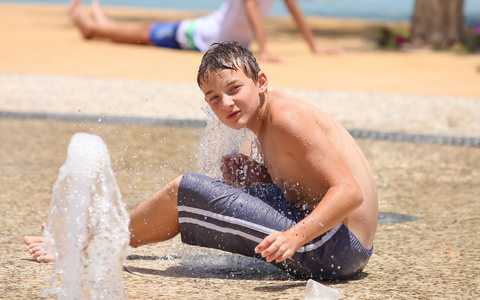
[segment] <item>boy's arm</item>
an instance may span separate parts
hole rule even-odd
[[[277,122],[273,118],[271,130],[275,144],[281,147],[283,151],[294,158],[303,175],[316,180],[318,187],[324,187],[326,191],[314,186],[302,187],[310,190],[312,198],[322,199],[313,211],[304,219],[288,230],[283,232],[275,232],[266,237],[254,250],[259,253],[269,261],[282,261],[293,256],[298,249],[308,242],[329,230],[341,222],[351,213],[360,206],[363,200],[361,191],[356,181],[351,174],[340,155],[332,144],[324,131],[313,118],[308,118],[308,112],[295,110],[291,107],[276,116]]]
[[[284,61],[280,58],[270,54],[266,48],[266,37],[264,25],[259,6],[259,0],[243,0],[249,21],[255,36],[257,42],[259,47],[259,54],[258,56],[261,61],[278,62],[282,62]]]
[[[345,51],[341,49],[327,48],[320,48],[316,46],[312,32],[310,28],[306,22],[303,13],[295,0],[284,0],[296,24],[298,29],[309,46],[312,52],[318,54],[340,54]]]

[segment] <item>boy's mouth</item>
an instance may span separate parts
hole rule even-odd
[[[236,117],[240,114],[240,113],[242,111],[238,110],[233,112],[227,116],[227,119],[232,119]]]

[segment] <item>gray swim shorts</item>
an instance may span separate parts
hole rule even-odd
[[[263,258],[254,252],[254,248],[268,235],[274,231],[285,231],[306,217],[309,213],[294,208],[285,198],[280,188],[273,184],[261,184],[251,187],[237,189],[227,185],[221,180],[217,180],[204,175],[189,173],[183,175],[179,188],[178,197],[178,207],[180,227],[182,241],[186,244],[218,249],[251,257]],[[271,262],[276,266],[296,277],[302,279],[332,280],[349,278],[363,270],[371,255],[371,251],[366,250],[355,236],[347,227],[340,223],[332,229],[303,246],[291,258],[279,263]]]

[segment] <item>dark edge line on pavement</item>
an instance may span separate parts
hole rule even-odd
[[[86,115],[24,112],[18,112],[0,111],[0,118],[33,119],[64,121],[69,121],[122,124],[131,125],[156,126],[191,127],[198,128],[205,127],[207,122],[203,120],[143,117],[121,116]],[[354,138],[363,139],[392,141],[393,142],[404,142],[432,144],[474,147],[480,147],[480,137],[472,137],[426,134],[419,134],[400,132],[382,131],[378,131],[359,129],[347,129]]]

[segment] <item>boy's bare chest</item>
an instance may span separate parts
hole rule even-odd
[[[299,160],[286,151],[281,145],[276,145],[274,141],[269,143],[260,143],[262,154],[263,152],[265,166],[274,183],[282,189],[288,200],[292,203],[318,202],[321,196],[325,190],[312,177],[309,170],[305,169],[305,166],[300,163]],[[315,195],[311,195],[313,191]]]
[[[313,199],[310,186],[315,185],[312,179],[295,158],[287,153],[283,153],[280,151],[267,151],[265,154],[265,164],[273,182],[274,183],[281,188],[289,202],[300,207],[307,207],[311,204],[315,205],[319,198]]]
[[[264,162],[270,175],[272,179],[276,184],[282,188],[286,185],[297,185],[301,180],[301,167],[293,156],[288,153],[281,147],[280,147],[274,143],[266,143],[261,145],[261,149],[264,157]]]

